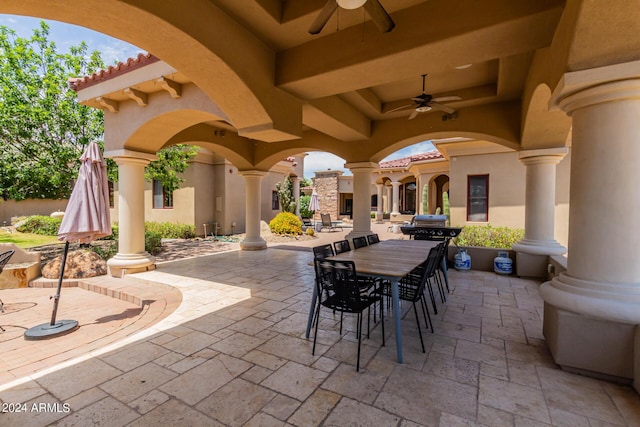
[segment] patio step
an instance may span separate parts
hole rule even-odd
[[[77,279],[64,279],[61,287],[76,287],[124,301],[135,304],[141,307],[162,298],[177,302],[181,301],[181,295],[178,290],[169,286],[159,283],[153,283],[146,281],[129,277],[123,278],[115,278],[108,275],[89,278]],[[58,283],[58,279],[47,279],[41,277],[30,282],[28,287],[39,288],[57,288]]]

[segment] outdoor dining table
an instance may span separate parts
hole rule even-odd
[[[347,261],[353,261],[358,275],[365,275],[379,278],[391,282],[392,292],[392,301],[398,363],[403,363],[402,340],[400,321],[400,303],[398,287],[399,281],[419,265],[427,258],[429,250],[440,242],[435,241],[419,240],[399,240],[392,239],[326,258],[329,259]],[[306,337],[309,338],[315,308],[318,296],[316,286],[314,286],[306,333]]]

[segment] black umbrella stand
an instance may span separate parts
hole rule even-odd
[[[78,321],[72,320],[62,320],[56,322],[56,318],[63,280],[64,273],[69,246],[69,242],[67,240],[65,244],[60,271],[56,295],[52,297],[54,300],[53,310],[50,322],[33,327],[25,331],[24,336],[25,340],[41,340],[63,335],[71,332],[75,330],[79,327]]]

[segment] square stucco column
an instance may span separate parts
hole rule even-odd
[[[640,322],[640,263],[638,259],[640,196],[640,119],[640,61],[566,74],[551,101],[572,117],[573,130],[567,271],[541,286],[541,294],[545,301],[544,334],[556,362],[564,367],[622,379],[631,382],[640,372],[634,372],[634,361],[640,357],[634,350],[635,331]]]
[[[118,196],[119,200],[118,221],[119,234],[118,241],[118,253],[107,262],[111,276],[121,277],[128,273],[132,273],[150,270],[155,268],[155,258],[145,251],[144,208],[145,201],[144,192],[144,169],[150,161],[157,159],[156,155],[128,150],[118,150],[105,153],[106,157],[112,158],[118,164]]]
[[[371,162],[360,162],[356,163],[348,163],[344,166],[350,169],[353,175],[353,230],[346,236],[350,239],[361,236],[365,236],[372,233],[371,228],[371,178],[373,170],[379,165]]]
[[[261,250],[267,248],[267,244],[260,234],[261,208],[261,182],[263,177],[267,175],[267,171],[251,170],[249,171],[241,171],[240,174],[245,179],[246,187],[245,201],[246,211],[246,234],[245,238],[240,244],[241,250]]]

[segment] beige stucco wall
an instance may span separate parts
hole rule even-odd
[[[204,229],[203,224],[218,222],[218,234],[244,233],[245,229],[245,181],[235,166],[223,159],[214,160],[210,157],[192,161],[183,176],[185,180],[180,189],[174,191],[174,207],[170,209],[152,209],[152,184],[145,181],[145,221],[168,222],[195,225],[196,235],[204,235]],[[268,222],[280,211],[271,209],[271,194],[275,187],[276,183],[282,181],[287,172],[282,168],[277,168],[264,177],[261,184],[262,190],[261,219]],[[115,206],[111,210],[111,216],[112,222],[118,222],[118,184],[115,185]],[[208,227],[208,234],[212,231],[212,227]]]
[[[524,228],[525,212],[526,168],[518,159],[518,152],[452,157],[450,163],[450,192],[451,222],[452,226],[473,225],[482,225],[503,226],[515,228]],[[484,175],[489,174],[489,222],[466,222],[466,215],[467,179],[468,175]],[[557,166],[555,239],[561,244],[566,246],[568,241],[568,213],[570,156],[568,156]]]
[[[49,215],[54,212],[59,211],[65,211],[68,200],[30,199],[26,200],[17,202],[12,200],[4,201],[0,200],[0,225],[11,225],[11,218],[15,217],[35,215]]]

